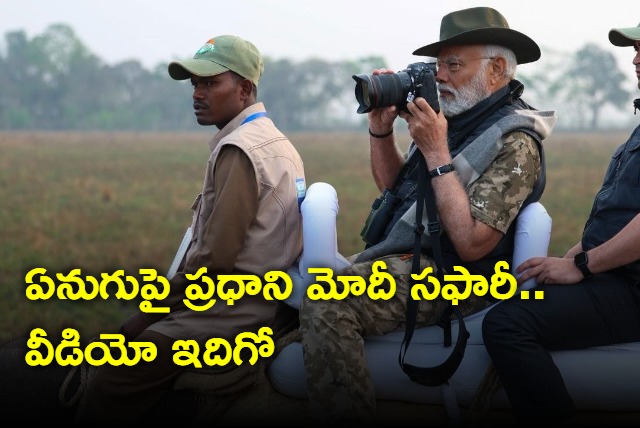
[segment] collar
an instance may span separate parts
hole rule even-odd
[[[524,88],[522,83],[514,79],[507,85],[499,89],[472,107],[468,110],[448,119],[448,141],[458,141],[457,145],[464,139],[458,139],[458,134],[462,132],[468,132],[469,128],[476,119],[498,103],[504,100],[509,104],[520,98]],[[451,151],[457,147],[450,147]]]
[[[210,150],[213,151],[220,141],[225,137],[229,135],[237,129],[247,120],[253,115],[257,113],[265,113],[265,105],[261,102],[256,102],[256,103],[248,107],[241,112],[222,129],[217,132],[209,143]]]

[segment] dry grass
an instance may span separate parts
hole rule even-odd
[[[3,240],[0,244],[0,300],[5,309],[0,312],[0,340],[6,340],[43,325],[56,330],[63,326],[80,326],[86,336],[117,327],[120,320],[133,309],[133,303],[124,301],[92,302],[30,302],[24,296],[24,274],[34,267],[45,267],[51,274],[80,267],[85,274],[111,273],[120,268],[131,273],[150,266],[164,273],[191,218],[189,207],[200,188],[208,150],[206,133],[169,134],[165,133],[0,133],[0,199],[3,203],[0,219]],[[622,133],[618,135],[555,134],[546,143],[548,174],[547,188],[542,200],[554,220],[550,254],[560,255],[580,238],[582,226],[614,148],[628,137]],[[338,190],[340,209],[338,221],[339,251],[349,256],[363,248],[359,233],[372,201],[379,194],[371,178],[368,160],[368,139],[364,133],[301,133],[289,135],[304,159],[308,185],[319,180],[329,182]],[[409,138],[402,135],[399,139],[407,143]]]

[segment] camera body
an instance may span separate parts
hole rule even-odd
[[[359,105],[357,113],[366,113],[376,108],[397,105],[400,110],[407,111],[407,103],[412,101],[416,97],[423,97],[437,114],[440,111],[435,77],[436,73],[436,67],[434,63],[417,62],[408,65],[406,69],[394,74],[385,74],[373,75],[359,74],[351,76],[356,82],[355,95]]]

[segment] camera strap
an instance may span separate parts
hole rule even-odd
[[[402,369],[409,377],[413,381],[426,386],[438,386],[448,382],[459,366],[462,360],[468,339],[470,335],[466,328],[461,312],[449,302],[438,323],[443,329],[445,347],[451,347],[451,317],[453,313],[457,317],[459,329],[456,344],[449,357],[441,364],[431,367],[420,367],[403,362],[405,358],[417,322],[418,302],[411,298],[411,292],[407,297],[406,322],[405,334],[401,346],[399,357],[399,363]],[[443,278],[442,257],[440,242],[441,227],[437,214],[435,199],[430,177],[428,177],[426,163],[423,156],[418,156],[418,169],[415,235],[412,264],[412,274],[420,274],[421,246],[421,239],[424,232],[424,226],[422,222],[423,209],[426,203],[428,222],[428,230],[431,238],[433,256],[436,266],[436,277],[442,282]]]

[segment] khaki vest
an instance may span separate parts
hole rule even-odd
[[[262,103],[256,103],[246,109],[219,132],[209,144],[212,151],[207,168],[214,168],[217,157],[222,147],[226,145],[235,145],[244,151],[253,164],[259,193],[259,203],[257,216],[247,233],[244,247],[239,255],[235,269],[261,275],[271,270],[286,270],[297,258],[302,250],[302,221],[299,208],[299,204],[304,197],[306,188],[303,163],[298,153],[286,136],[279,131],[268,117],[257,117],[251,120],[253,114],[266,111]],[[209,217],[213,201],[200,198],[194,208],[194,217],[192,226],[195,239],[201,231],[202,220]],[[210,198],[216,197],[206,190],[214,186],[210,181],[214,173],[207,173],[202,192]]]

